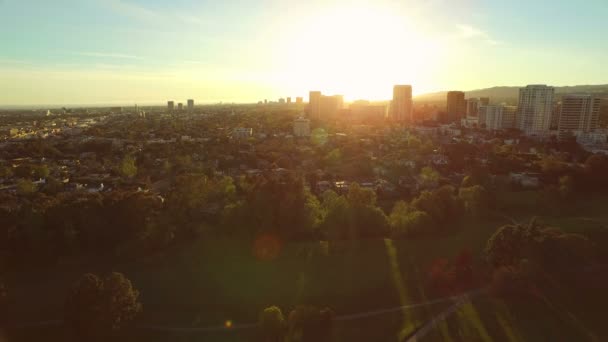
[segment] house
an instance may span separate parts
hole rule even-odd
[[[332,189],[332,186],[330,182],[328,181],[317,181],[315,185],[315,191],[317,194],[321,194],[328,190]]]
[[[510,173],[510,180],[512,184],[515,184],[527,189],[536,189],[540,187],[539,174],[529,173]]]

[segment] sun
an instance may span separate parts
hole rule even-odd
[[[427,87],[424,80],[431,73],[440,54],[440,46],[417,31],[414,22],[406,16],[388,8],[368,6],[370,7],[348,7],[336,8],[311,15],[301,22],[290,37],[288,45],[285,49],[287,55],[290,87],[301,93],[311,89],[316,89],[328,93],[344,94],[348,101],[361,98],[376,99],[388,99],[391,95],[392,85],[401,83],[414,84],[414,90]]]

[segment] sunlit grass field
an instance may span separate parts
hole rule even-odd
[[[481,253],[486,241],[497,228],[507,223],[507,219],[498,218],[463,224],[459,232],[448,236],[409,240],[380,239],[330,245],[328,249],[318,243],[307,242],[284,244],[279,256],[272,260],[260,260],[254,256],[252,242],[229,239],[203,239],[147,259],[120,265],[61,265],[49,270],[9,275],[7,282],[12,292],[14,309],[18,314],[15,320],[22,322],[35,322],[61,319],[65,294],[70,285],[84,272],[116,271],[125,273],[140,291],[144,309],[139,326],[186,328],[221,326],[230,321],[236,325],[256,322],[259,311],[268,306],[277,304],[286,315],[295,305],[306,304],[331,307],[338,316],[390,308],[432,300],[440,295],[426,291],[427,273],[432,262],[438,258],[452,258],[464,249],[470,249],[475,257],[476,271],[480,277],[484,269]],[[606,338],[600,317],[608,314],[601,300],[592,300],[593,293],[580,294],[556,286],[547,293],[546,301],[523,300],[508,303],[486,295],[477,296],[472,303],[465,305],[425,337],[425,341],[580,341]],[[335,341],[397,341],[451,304],[445,302],[430,306],[347,321],[336,321]],[[543,216],[541,220],[572,232],[602,229],[608,227],[608,213],[603,205],[605,197],[580,203],[581,211],[567,217]],[[166,341],[241,341],[250,339],[251,330],[208,332],[181,330],[168,332],[139,329],[129,333],[127,340]],[[37,340],[42,329],[29,329],[18,334],[21,340]],[[521,207],[517,209],[518,217],[528,219],[535,207]],[[45,328],[47,340],[58,333],[58,328]],[[528,192],[516,196],[532,196]]]

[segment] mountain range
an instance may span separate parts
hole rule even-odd
[[[489,88],[465,91],[465,98],[488,97],[490,98],[491,103],[498,103],[517,104],[520,86],[498,86]],[[591,93],[603,98],[608,98],[608,84],[602,85],[583,85],[571,86],[555,87],[555,92],[558,98],[565,94],[578,93]],[[447,91],[442,91],[418,95],[414,98],[418,102],[440,103],[441,102],[446,103]]]

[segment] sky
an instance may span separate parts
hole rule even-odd
[[[502,85],[548,84],[557,86],[608,83],[608,19],[608,0],[551,1],[540,0],[266,0],[0,0],[0,105],[87,104],[159,104],[171,99],[181,103],[192,97],[198,103],[249,102],[307,95],[309,90],[320,90],[328,94],[343,94],[347,100],[391,98],[393,84],[413,84],[414,94],[453,89],[469,90]]]

